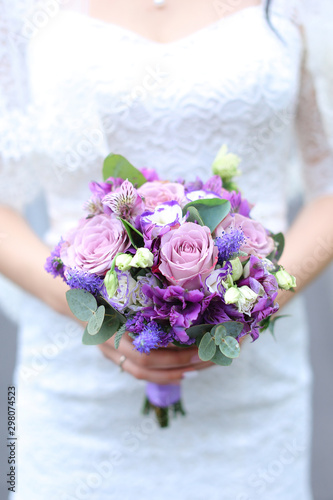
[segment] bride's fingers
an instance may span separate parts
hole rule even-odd
[[[121,341],[119,351],[114,348],[113,342],[108,341],[100,346],[103,352],[112,354],[112,350],[124,355],[136,364],[148,368],[154,368],[158,369],[188,366],[201,361],[197,355],[197,348],[193,347],[178,349],[161,348],[157,350],[153,350],[148,354],[142,354],[135,350],[131,340],[124,337]]]
[[[176,383],[181,381],[185,376],[186,378],[186,373],[192,373],[198,370],[202,370],[215,365],[209,362],[202,362],[197,364],[195,368],[191,367],[183,367],[167,369],[156,369],[148,368],[138,365],[131,360],[127,358],[123,361],[122,366],[123,371],[127,372],[139,380],[145,380],[149,382],[153,382],[159,384],[163,384]],[[119,360],[120,363],[120,357]]]

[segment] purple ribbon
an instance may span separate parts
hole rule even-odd
[[[180,385],[170,384],[166,385],[162,385],[148,382],[146,385],[146,394],[149,402],[155,406],[160,407],[167,407],[181,400],[181,389]]]

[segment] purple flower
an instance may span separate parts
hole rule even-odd
[[[217,197],[221,198],[223,193],[222,184],[222,180],[220,176],[218,175],[214,175],[204,184],[202,189],[215,193]]]
[[[218,263],[222,265],[223,263],[232,259],[234,255],[238,253],[245,239],[244,232],[240,229],[235,228],[231,229],[229,233],[224,232],[221,236],[215,239],[215,244],[218,248]]]
[[[269,273],[261,259],[252,255],[249,261],[244,268],[244,274],[245,278],[238,283],[238,286],[248,285],[254,292],[258,294],[258,299],[251,313],[251,317],[254,322],[253,326],[257,326],[259,322],[277,312],[279,308],[278,304],[274,302],[278,293],[278,284],[275,276]]]
[[[58,276],[60,276],[65,282],[64,271],[64,265],[60,257],[60,253],[62,245],[63,245],[64,241],[62,238],[51,253],[51,255],[47,258],[45,263],[44,268],[48,273],[52,274],[54,278]]]
[[[243,199],[240,192],[232,191],[228,191],[222,187],[222,191],[221,196],[222,198],[230,201],[231,207],[231,212],[238,213],[244,216],[245,217],[249,217],[250,212],[253,206],[245,199]]]
[[[135,316],[131,316],[127,319],[126,324],[126,330],[130,332],[135,334],[139,334],[142,330],[145,324],[145,320],[141,312],[139,312],[134,315]]]
[[[165,324],[170,324],[176,340],[186,344],[193,343],[193,339],[189,338],[185,330],[195,323],[202,311],[202,302],[204,298],[204,293],[199,290],[186,291],[180,286],[172,286],[162,289],[157,287],[152,289],[148,285],[144,285],[142,289],[145,294],[152,300],[153,305],[142,310],[143,316],[149,320],[156,320],[161,321]]]
[[[98,275],[73,268],[65,270],[65,276],[66,282],[70,288],[75,289],[80,289],[85,290],[90,293],[96,296],[100,293],[103,287],[103,279],[98,276]]]
[[[145,240],[150,241],[155,238],[164,234],[172,228],[178,227],[185,222],[185,217],[182,216],[182,209],[176,201],[169,201],[171,202],[166,202],[159,205],[152,211],[147,211],[142,214],[140,218],[140,224]]]
[[[148,354],[151,349],[156,349],[160,347],[166,346],[173,339],[170,335],[165,333],[160,325],[158,325],[155,321],[151,321],[143,326],[142,330],[137,337],[133,340],[133,344],[139,352]]]
[[[153,182],[151,181],[159,180],[159,177],[157,173],[154,169],[150,169],[144,167],[140,169],[141,172],[144,176],[148,182]]]
[[[134,222],[137,216],[142,213],[144,206],[142,199],[134,187],[132,183],[127,180],[125,180],[122,184],[117,192],[111,193],[106,195],[102,200],[106,213],[113,212],[118,216],[127,220],[131,222]]]

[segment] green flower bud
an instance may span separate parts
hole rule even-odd
[[[228,274],[226,278],[222,281],[221,282],[223,286],[225,289],[229,289],[229,288],[234,286],[234,284],[233,279],[231,274]]]
[[[133,258],[130,254],[121,254],[116,257],[115,264],[119,270],[124,271],[126,271],[130,269]]]
[[[296,287],[296,278],[292,275],[291,275],[281,267],[279,271],[275,274],[275,276],[277,280],[279,288],[286,290]]]
[[[109,270],[106,275],[104,279],[104,284],[106,288],[109,298],[112,298],[115,294],[119,286],[119,284],[116,272],[113,270]]]
[[[232,272],[231,274],[233,281],[237,281],[242,276],[243,272],[243,267],[241,262],[239,258],[237,256],[237,258],[230,261],[230,262],[232,266]]]
[[[240,175],[240,171],[238,170],[238,166],[241,160],[237,155],[228,152],[227,146],[223,145],[220,149],[216,157],[213,162],[212,167],[213,174],[218,175],[224,180],[229,180],[235,176]]]
[[[153,264],[154,257],[152,253],[146,248],[139,248],[136,252],[136,253],[132,260],[131,265],[132,267],[143,268],[151,267]]]

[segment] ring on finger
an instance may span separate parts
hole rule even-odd
[[[119,358],[119,362],[118,364],[120,368],[121,373],[122,372],[124,371],[123,366],[123,364],[127,358],[126,357],[125,355],[121,355],[120,360]]]

